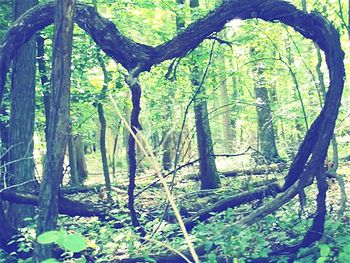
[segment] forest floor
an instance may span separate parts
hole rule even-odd
[[[132,230],[127,208],[127,171],[117,170],[116,175],[112,180],[114,187],[113,199],[120,205],[111,208],[120,222],[126,226],[121,229],[113,229],[113,223],[100,222],[96,219],[80,219],[74,224],[69,223],[70,229],[81,233],[95,245],[92,253],[96,255],[96,262],[108,262],[138,255],[163,254],[170,247],[176,250],[187,249],[183,237],[179,231],[172,210],[170,209],[163,190],[159,183],[138,195],[135,202],[141,224],[147,232],[145,239],[140,239]],[[190,232],[191,239],[196,244],[205,244],[209,252],[207,259],[203,262],[216,262],[215,258],[222,256],[238,260],[234,262],[244,262],[244,258],[264,257],[272,250],[276,250],[287,244],[291,245],[302,239],[303,235],[311,225],[316,205],[317,189],[315,185],[306,188],[307,204],[301,213],[297,197],[274,213],[266,217],[244,231],[237,233],[234,228],[223,235],[220,230],[228,226],[262,205],[273,198],[267,198],[215,213],[206,221],[198,223]],[[218,201],[245,191],[252,191],[256,187],[275,180],[282,182],[287,171],[254,176],[250,175],[234,177],[221,177],[221,188],[217,190],[204,192],[199,190],[199,183],[193,175],[198,174],[198,167],[194,165],[177,172],[172,189],[178,207],[185,221],[200,210],[208,207]],[[301,250],[295,262],[350,262],[350,203],[348,198],[344,214],[339,218],[338,213],[341,193],[337,181],[329,180],[329,189],[327,193],[327,205],[328,213],[324,238],[312,247]],[[102,168],[99,159],[92,155],[87,157],[89,176],[85,185],[103,184]],[[136,194],[156,179],[156,172],[150,169],[145,169],[137,176],[137,183]],[[246,168],[249,161],[242,159],[233,164],[226,158],[221,158],[217,164],[219,170]],[[100,190],[99,194],[79,194],[74,197],[79,200],[106,204]],[[350,163],[341,163],[337,174],[346,175],[350,174]],[[346,194],[350,197],[350,176],[344,176]],[[71,222],[63,216],[61,222]],[[168,182],[173,179],[169,175]]]

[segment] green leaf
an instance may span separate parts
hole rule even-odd
[[[331,249],[330,248],[327,244],[321,244],[319,245],[320,251],[320,256],[323,257],[327,257],[330,253]]]
[[[57,242],[57,241],[59,237],[59,231],[55,231],[56,230],[52,231],[48,231],[43,233],[39,235],[37,239],[38,243],[43,244],[48,244],[52,243]]]
[[[325,257],[321,257],[317,259],[316,263],[323,263],[327,262],[327,258]]]
[[[214,243],[212,241],[208,240],[207,241],[206,240],[204,244],[206,252],[209,252],[213,246]]]
[[[342,250],[344,250],[342,251],[350,255],[350,244],[348,244],[344,246]]]
[[[41,262],[42,263],[59,263],[59,261],[54,258],[50,258],[48,259],[47,259]]]
[[[69,234],[63,239],[59,241],[59,245],[63,248],[68,251],[75,252],[79,252],[86,249],[87,247],[87,243],[85,239],[85,238],[78,234],[72,233],[74,234]]]

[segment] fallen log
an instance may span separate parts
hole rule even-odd
[[[286,163],[279,163],[277,164],[263,165],[255,167],[249,168],[238,169],[228,170],[222,170],[218,169],[219,174],[220,174],[226,177],[234,177],[250,175],[264,175],[275,172],[278,173],[282,172],[289,167],[287,165]],[[188,174],[183,176],[178,180],[181,182],[184,180],[188,180],[190,179],[195,180],[199,180],[199,174]]]
[[[91,217],[96,216],[104,219],[114,217],[109,214],[109,210],[105,207],[72,200],[62,196],[59,196],[59,213],[71,216],[76,216]],[[29,193],[16,191],[10,189],[1,192],[0,195],[3,200],[15,203],[22,204],[32,205],[37,206],[38,204],[38,195]]]
[[[191,230],[199,222],[203,221],[213,216],[213,213],[218,213],[227,210],[228,208],[232,208],[258,199],[264,199],[262,198],[275,195],[281,192],[281,187],[276,183],[272,184],[267,186],[260,187],[252,191],[246,191],[242,193],[226,198],[215,203],[207,208],[201,210],[191,217],[184,222],[187,230]]]
[[[230,177],[234,177],[244,175],[262,175],[270,173],[277,172],[278,173],[283,171],[288,168],[287,164],[285,163],[276,163],[278,164],[263,165],[251,168],[237,169],[225,171],[220,171],[219,169],[219,173],[225,176]]]

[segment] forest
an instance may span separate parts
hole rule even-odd
[[[333,262],[350,263],[350,84],[347,76],[350,72],[350,0],[28,0],[0,0],[0,263],[25,262],[119,262],[123,263],[150,262],[238,263],[245,262]]]

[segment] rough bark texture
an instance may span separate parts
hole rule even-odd
[[[128,207],[132,221],[133,226],[138,229],[141,235],[145,236],[145,232],[141,226],[138,219],[134,204],[135,198],[134,193],[136,185],[135,181],[136,177],[137,162],[136,157],[136,142],[134,136],[129,132],[128,145],[128,162],[129,174],[128,197]],[[142,129],[141,125],[139,121],[139,115],[141,110],[140,106],[141,92],[141,87],[139,81],[138,74],[134,75],[136,71],[131,71],[127,77],[126,76],[126,81],[131,91],[132,107],[130,118],[130,126],[135,136],[138,131]]]
[[[220,187],[220,181],[219,176],[217,172],[212,142],[208,116],[207,111],[207,105],[206,101],[197,101],[194,106],[195,118],[196,130],[198,151],[200,160],[199,162],[200,166],[200,174],[199,176],[201,184],[201,189],[212,189]]]
[[[37,228],[37,235],[47,231],[56,229],[57,225],[59,187],[62,177],[63,162],[67,140],[69,124],[70,77],[71,73],[71,65],[72,43],[75,0],[57,0],[55,3],[55,31],[52,69],[51,74],[51,95],[50,120],[48,128],[47,143],[47,150],[44,168],[43,180],[41,184],[39,198],[39,214]],[[39,262],[52,256],[51,245],[44,245],[37,244],[34,251],[33,262]]]
[[[12,75],[11,82],[11,105],[9,127],[9,146],[12,146],[8,155],[8,161],[21,160],[8,165],[8,178],[12,185],[19,184],[23,182],[32,180],[34,177],[33,142],[34,126],[35,100],[36,48],[35,38],[31,38],[29,42],[18,49],[13,59]],[[11,204],[9,208],[9,220],[17,227],[24,227],[28,222],[23,220],[25,217],[33,218],[35,214],[34,207]],[[29,0],[27,1],[17,0],[13,2],[13,9],[14,19],[16,19],[26,11],[37,4],[37,0]],[[27,184],[19,188],[19,190],[30,190],[35,185]]]

